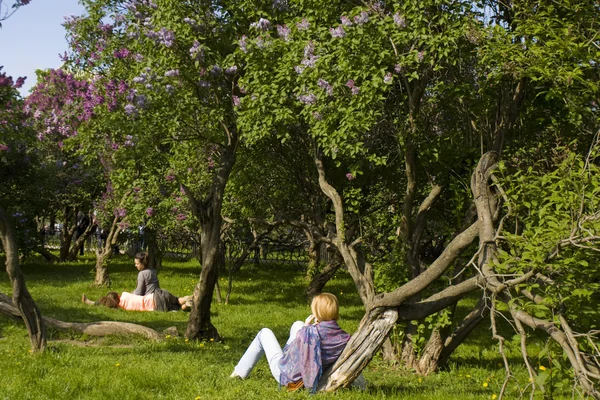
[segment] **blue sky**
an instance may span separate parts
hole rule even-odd
[[[84,10],[77,0],[32,0],[30,4],[21,8],[7,20],[3,21],[0,30],[0,65],[4,66],[3,71],[15,79],[20,76],[27,76],[27,80],[20,91],[25,96],[31,87],[35,85],[35,69],[58,68],[62,63],[58,55],[68,49],[65,37],[65,31],[61,24],[64,16],[73,15],[82,15]],[[12,6],[11,1],[5,2]]]

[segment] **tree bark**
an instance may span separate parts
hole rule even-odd
[[[26,326],[33,351],[39,352],[44,351],[46,347],[46,338],[45,327],[41,313],[27,289],[25,279],[19,266],[18,255],[18,251],[15,236],[11,221],[4,209],[0,205],[0,237],[4,250],[6,258],[6,270],[11,282],[13,302],[21,315]]]
[[[97,336],[132,334],[141,335],[156,341],[160,340],[165,336],[150,328],[141,325],[123,322],[113,321],[101,321],[86,323],[66,322],[43,316],[43,320],[46,325],[59,330],[73,331],[93,336]],[[8,297],[0,293],[0,313],[22,320],[22,315],[19,311],[13,304]]]
[[[341,387],[348,387],[359,375],[364,367],[368,364],[379,349],[395,324],[399,315],[395,309],[389,309],[385,310],[380,308],[369,311],[362,320],[357,330],[352,336],[341,355],[332,368],[323,375],[319,383],[318,390],[333,391]]]
[[[201,234],[202,268],[199,281],[196,285],[193,296],[193,303],[185,335],[189,339],[220,339],[218,332],[211,322],[211,304],[215,287],[218,277],[218,268],[221,238],[221,227],[223,219],[221,214],[225,189],[231,172],[235,162],[235,154],[237,146],[238,134],[235,128],[231,129],[222,123],[223,128],[227,137],[227,144],[222,149],[220,162],[214,174],[210,189],[203,202],[197,199],[188,187],[182,185],[190,202],[193,214],[200,222]]]
[[[330,261],[325,268],[313,277],[307,288],[307,295],[310,300],[315,296],[321,293],[327,282],[331,279],[341,266],[343,264],[336,257]]]
[[[61,230],[60,240],[59,259],[62,262],[66,261],[69,255],[69,251],[71,247],[72,239],[77,227],[76,221],[76,217],[79,211],[69,206],[64,207],[64,218]]]

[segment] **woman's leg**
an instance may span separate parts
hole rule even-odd
[[[304,325],[304,322],[300,321],[295,321],[292,325],[290,329],[290,335],[287,342],[286,341],[286,345],[289,344],[295,339],[298,332]]]
[[[93,301],[88,299],[86,295],[84,293],[82,296],[82,302],[83,302],[88,305],[94,305],[97,304]]]
[[[280,345],[272,331],[267,328],[263,328],[256,336],[234,369],[234,374],[231,376],[238,376],[245,379],[250,373],[264,354],[266,356],[272,375],[279,384],[280,372],[279,366],[283,353]],[[295,338],[297,333],[304,325],[302,321],[296,321],[292,326],[290,330],[290,336],[286,344],[291,343]]]
[[[267,328],[263,328],[256,336],[234,369],[234,376],[236,375],[244,379],[249,375],[262,356],[265,355],[269,364],[273,377],[279,382],[280,371],[279,368],[279,362],[282,356],[282,350],[275,336],[271,330]]]

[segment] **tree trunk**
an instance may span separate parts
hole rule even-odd
[[[77,259],[80,249],[85,246],[85,243],[92,234],[94,225],[90,223],[86,228],[86,230],[76,239],[65,260],[68,261],[73,261]]]
[[[147,249],[149,258],[149,263],[148,268],[158,270],[162,268],[163,253],[158,245],[157,234],[156,230],[152,229],[148,229],[147,226],[144,230],[145,240],[147,245]]]
[[[359,375],[364,367],[368,364],[387,338],[398,318],[398,312],[394,309],[373,309],[366,314],[363,318],[357,330],[352,336],[341,355],[334,365],[330,370],[325,372],[319,382],[318,390],[333,391],[341,387],[348,387]]]
[[[109,261],[112,256],[112,248],[107,250],[104,248],[100,248],[102,249],[97,249],[96,254],[95,276],[94,285],[97,286],[103,286],[110,287],[110,279],[108,269],[108,265]]]
[[[221,256],[221,227],[223,219],[221,214],[225,190],[230,174],[235,162],[235,153],[237,145],[237,131],[229,129],[224,123],[221,124],[227,136],[227,143],[222,149],[219,165],[214,174],[211,186],[203,201],[198,200],[188,187],[182,186],[190,202],[193,214],[199,221],[201,228],[200,243],[202,255],[202,268],[199,281],[196,285],[193,296],[193,303],[185,335],[189,339],[220,339],[217,329],[212,325],[210,310],[215,287],[218,277],[218,269]]]
[[[342,264],[339,260],[333,259],[322,271],[315,275],[313,277],[307,288],[307,295],[310,300],[315,296],[321,293],[323,289],[326,284],[334,275],[341,266]]]
[[[120,233],[120,229],[118,224],[122,218],[115,216],[114,218],[103,247],[96,250],[96,274],[94,284],[96,286],[103,286],[110,287],[110,280],[108,266],[110,260],[113,254],[113,248],[116,244]],[[122,203],[129,194],[130,193],[126,193],[123,198]]]
[[[308,262],[306,276],[306,280],[313,280],[319,273],[319,269],[321,261],[321,256],[320,252],[321,248],[319,241],[315,240],[314,236],[307,234],[306,235],[308,239],[309,243],[308,250]],[[327,281],[322,284],[324,285]]]
[[[130,323],[114,321],[101,321],[86,323],[66,322],[47,317],[43,317],[44,323],[53,328],[61,330],[73,331],[91,336],[102,336],[118,334],[134,334],[141,335],[156,341],[160,340],[165,336],[150,328],[141,325]],[[22,320],[19,310],[15,307],[8,297],[0,292],[0,313]]]
[[[67,260],[71,246],[73,236],[77,227],[76,218],[78,210],[74,210],[70,207],[65,207],[64,212],[64,218],[61,230],[60,239],[59,259],[62,263]]]
[[[25,279],[19,266],[18,257],[18,251],[13,228],[10,219],[2,207],[0,207],[0,237],[4,250],[6,258],[6,270],[10,279],[13,293],[12,299],[22,317],[27,329],[33,351],[43,351],[46,347],[46,341],[45,326],[43,322],[41,313],[27,289]]]
[[[218,259],[220,236],[220,231],[221,219],[208,224],[202,225],[201,241],[202,255],[202,268],[199,281],[196,285],[193,296],[193,304],[186,332],[185,337],[189,339],[212,339],[217,340],[220,338],[217,330],[211,323],[211,315],[210,311],[215,285],[218,278]]]

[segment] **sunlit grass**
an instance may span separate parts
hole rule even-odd
[[[213,303],[213,322],[224,339],[222,343],[186,341],[182,336],[187,324],[188,314],[184,312],[156,313],[128,312],[84,305],[80,300],[82,292],[94,300],[108,291],[92,287],[94,260],[90,257],[77,262],[62,264],[31,262],[23,265],[28,287],[43,314],[65,321],[82,322],[112,320],[138,323],[160,330],[174,326],[181,333],[157,344],[140,337],[118,337],[93,338],[74,333],[50,331],[48,351],[42,354],[32,354],[23,324],[0,315],[0,356],[2,363],[0,385],[0,399],[104,399],[111,398],[134,399],[258,399],[309,398],[305,390],[292,394],[280,389],[271,376],[266,362],[262,361],[249,379],[242,381],[228,378],[235,364],[259,328],[269,326],[283,342],[293,321],[305,318],[311,311],[304,293],[307,283],[299,266],[263,265],[246,265],[235,277],[230,304]],[[343,390],[333,394],[319,394],[319,398],[356,399],[492,399],[499,391],[505,376],[496,344],[492,341],[487,322],[483,323],[467,342],[457,350],[448,367],[440,372],[427,377],[421,377],[408,370],[386,363],[378,355],[364,372],[370,384],[368,391]],[[347,273],[341,272],[325,287],[339,297],[341,305],[341,326],[350,333],[355,331],[363,314],[363,308],[352,282]],[[161,287],[179,296],[191,293],[201,271],[197,262],[165,260],[163,269],[159,273]],[[137,272],[130,257],[116,257],[110,267],[113,290],[118,292],[134,290]],[[3,270],[0,274],[0,292],[11,293],[7,274]],[[516,372],[522,388],[528,383],[523,368],[517,368]],[[516,365],[520,365],[518,351],[509,347],[509,356]],[[225,273],[219,280],[223,296],[228,288]],[[512,384],[508,398],[517,398],[518,394]],[[469,300],[462,304],[465,311],[475,303]]]

